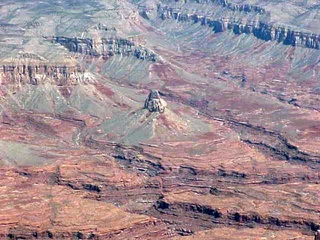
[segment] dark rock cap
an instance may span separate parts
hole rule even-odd
[[[161,100],[160,93],[156,90],[151,90],[148,96],[148,97],[145,102],[144,107],[144,108],[149,110],[151,112],[158,112],[163,113],[167,105],[167,104],[162,98]]]

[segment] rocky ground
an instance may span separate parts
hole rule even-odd
[[[227,1],[223,0],[201,1],[140,0],[48,1],[17,1],[5,0],[0,3],[0,224],[0,236],[4,239],[305,239],[313,240],[316,231],[320,228],[320,165],[319,58],[320,30],[318,26],[320,8],[317,1]],[[159,90],[156,101],[149,105],[145,102],[151,89]]]

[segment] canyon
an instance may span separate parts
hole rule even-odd
[[[318,25],[320,8],[316,1],[214,0],[124,0],[18,1],[4,0],[0,5],[0,237],[6,239],[268,239],[294,239],[315,240],[320,228],[320,173],[319,130],[320,30]]]

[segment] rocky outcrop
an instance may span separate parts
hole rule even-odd
[[[212,2],[216,4],[223,5],[221,6],[226,7],[231,10],[236,11],[251,12],[255,12],[261,14],[267,13],[265,12],[267,11],[263,8],[255,5],[245,4],[235,4],[228,2],[230,1],[224,0],[212,0],[209,2]],[[204,0],[206,2],[209,0]],[[200,3],[202,0],[199,0]]]
[[[286,45],[290,45],[296,47],[303,47],[315,49],[320,49],[320,35],[318,34],[297,31],[292,29],[262,22],[249,21],[238,19],[223,18],[215,19],[209,16],[204,16],[193,13],[181,12],[177,9],[172,8],[167,6],[163,6],[159,4],[157,7],[158,16],[162,19],[174,19],[178,21],[184,22],[199,23],[204,26],[211,27],[215,33],[222,32],[229,30],[233,31],[236,34],[252,34],[257,38],[266,41],[277,41],[278,43],[282,43]]]
[[[80,82],[86,81],[89,79],[85,79],[84,72],[85,71],[78,66],[69,66],[61,65],[63,66],[41,65],[42,64],[36,65],[15,65],[2,65],[0,68],[0,85],[15,84],[28,84],[37,85],[45,82],[49,82],[60,86],[63,85],[69,85],[76,84]]]
[[[117,54],[127,56],[133,56],[141,60],[156,61],[156,55],[151,51],[141,46],[137,46],[131,41],[126,39],[118,38],[102,38],[100,39],[82,38],[54,37],[50,40],[54,43],[58,43],[67,48],[71,52],[79,53],[87,55],[99,57],[99,56],[108,57]]]
[[[233,11],[246,12],[246,13],[253,12],[260,14],[262,14],[266,13],[266,10],[263,8],[255,5],[245,4],[234,4],[230,2],[227,0],[185,0],[185,3],[190,2],[195,2],[201,4],[214,4],[222,6],[227,8]]]
[[[158,112],[162,113],[164,112],[167,105],[167,104],[164,100],[160,98],[160,95],[158,91],[157,90],[153,90],[149,93],[148,97],[145,102],[144,108],[149,110],[151,112]]]
[[[222,210],[213,208],[213,207],[200,204],[189,203],[185,202],[176,202],[172,203],[162,198],[154,205],[159,214],[167,215],[167,218],[173,221],[195,221],[191,224],[196,225],[198,220],[193,219],[201,219],[201,224],[205,227],[210,228],[217,224],[239,225],[258,224],[263,224],[263,225],[275,228],[280,227],[288,227],[301,230],[311,230],[311,232],[316,225],[312,222],[293,220],[282,219],[270,216],[263,216],[258,214],[254,212],[245,214],[234,211],[230,209],[226,212]],[[317,238],[314,240],[318,240]]]

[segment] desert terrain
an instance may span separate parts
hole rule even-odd
[[[314,240],[320,225],[320,3],[316,0],[271,0],[183,0],[55,0],[1,0],[0,6],[0,239],[215,239],[219,240],[246,239],[255,240],[284,239]],[[155,97],[149,97],[152,89]]]

